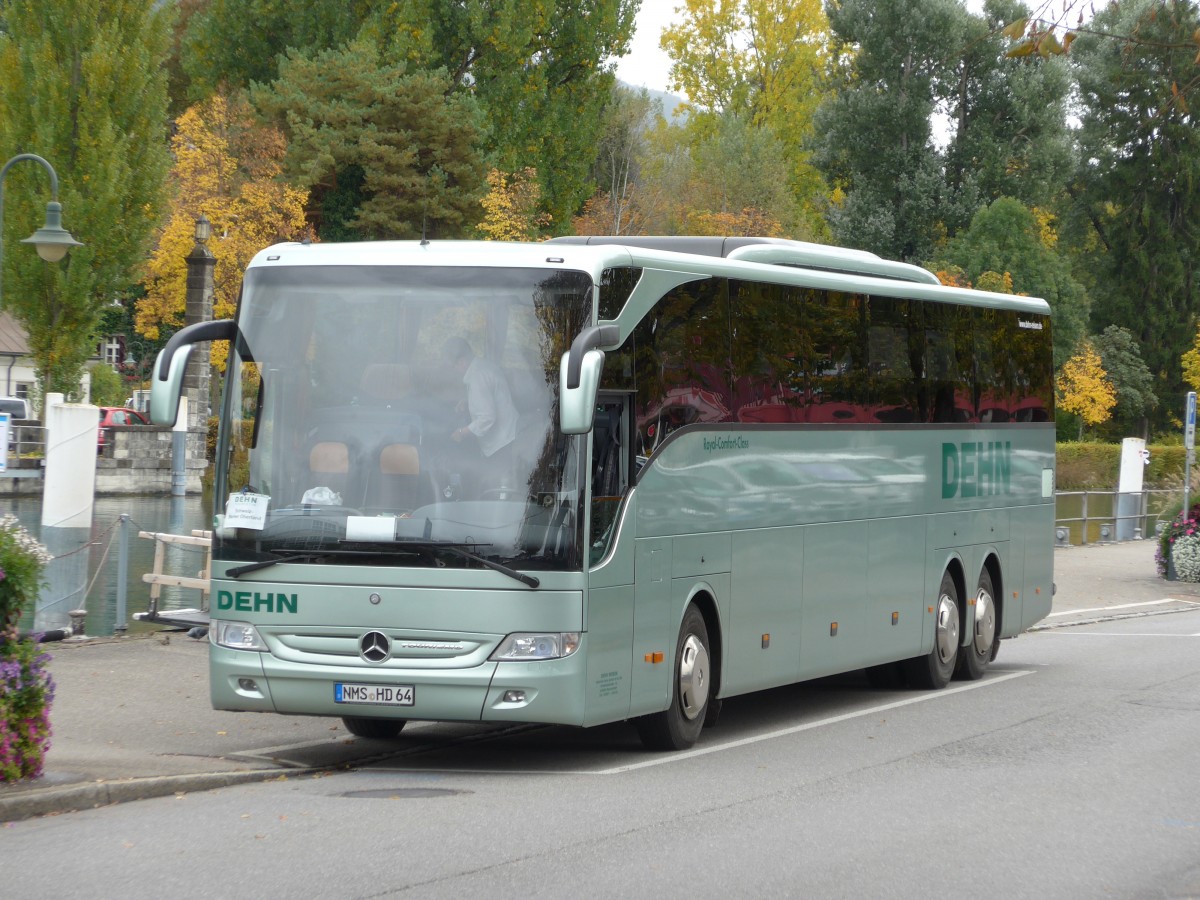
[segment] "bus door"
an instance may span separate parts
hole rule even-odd
[[[631,693],[634,620],[634,545],[632,531],[628,527],[619,546],[616,542],[622,503],[632,486],[635,470],[632,394],[602,391],[598,397],[589,459],[590,513],[589,550],[589,586],[587,598],[587,673],[585,725],[621,719],[628,715]]]

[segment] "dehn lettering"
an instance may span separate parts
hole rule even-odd
[[[992,442],[942,443],[942,499],[948,499],[956,497],[969,498],[1011,493],[1011,442]]]
[[[265,593],[245,591],[231,592],[218,590],[217,606],[220,611],[234,610],[244,612],[297,613],[297,594],[275,593]]]

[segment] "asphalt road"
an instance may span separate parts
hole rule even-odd
[[[1006,644],[987,678],[936,692],[874,691],[859,673],[728,700],[721,722],[690,752],[658,755],[639,753],[633,729],[623,724],[587,731],[550,727],[497,729],[413,723],[390,754],[351,772],[299,776],[13,823],[0,830],[3,895],[17,897],[435,897],[490,896],[886,897],[1200,897],[1200,633],[1200,610],[1036,631]]]

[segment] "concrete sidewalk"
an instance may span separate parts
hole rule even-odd
[[[53,658],[49,667],[57,685],[51,720],[54,734],[44,777],[28,783],[0,786],[0,822],[301,773],[377,754],[381,745],[352,738],[336,719],[213,711],[208,702],[207,641],[196,641],[179,632],[162,632],[145,636],[63,642],[44,646]],[[1121,617],[1194,609],[1200,602],[1200,585],[1165,582],[1156,576],[1153,541],[1057,549],[1054,554],[1056,591],[1052,615],[1038,627],[1062,627]]]

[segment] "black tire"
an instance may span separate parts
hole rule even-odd
[[[389,719],[354,717],[342,717],[342,722],[347,731],[356,736],[371,739],[388,739],[396,737],[403,729],[407,720],[401,719]]]
[[[970,640],[965,647],[960,648],[959,657],[956,669],[956,677],[967,680],[976,680],[983,676],[991,660],[995,657],[998,614],[992,580],[989,572],[985,569],[981,574],[976,592],[973,633]]]
[[[934,606],[935,630],[933,647],[929,654],[907,660],[902,664],[910,686],[920,689],[939,689],[948,684],[954,673],[958,655],[961,617],[958,592],[951,573],[947,572],[943,575]]]
[[[670,705],[665,711],[637,718],[633,721],[646,749],[658,751],[684,750],[694,745],[705,723],[710,700],[711,674],[711,662],[706,624],[703,617],[694,605],[689,605],[682,622],[674,658],[675,674],[673,678]]]

